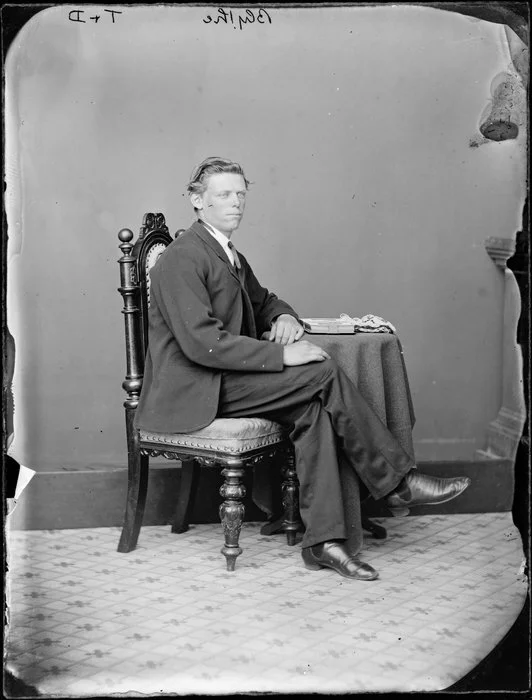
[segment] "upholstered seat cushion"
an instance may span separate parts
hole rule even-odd
[[[205,428],[191,433],[161,433],[139,430],[140,438],[143,443],[153,443],[157,445],[165,445],[169,447],[181,447],[194,448],[240,454],[245,452],[281,442],[286,438],[286,431],[277,423],[262,418],[218,418]]]

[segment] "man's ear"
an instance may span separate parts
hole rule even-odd
[[[190,200],[192,205],[195,209],[202,210],[203,208],[202,196],[198,193],[192,193],[190,196]]]

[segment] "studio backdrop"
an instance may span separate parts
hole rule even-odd
[[[511,244],[519,230],[526,189],[526,134],[524,84],[514,61],[521,40],[504,26],[429,7],[385,4],[376,6],[233,9],[233,15],[208,6],[58,6],[39,12],[22,28],[9,49],[6,65],[6,122],[8,253],[8,325],[16,343],[14,440],[9,452],[24,465],[36,470],[125,464],[125,435],[122,405],[125,356],[118,271],[118,231],[125,226],[137,232],[145,212],[164,212],[171,232],[188,227],[194,215],[184,190],[193,167],[206,156],[217,155],[241,162],[251,182],[246,215],[233,241],[252,263],[261,282],[294,306],[302,316],[379,315],[395,324],[403,346],[417,418],[414,436],[418,460],[472,460],[489,453],[490,432],[503,407],[518,424],[522,409],[520,354],[514,339],[520,304],[511,274],[489,252]],[[495,107],[500,107],[498,122],[512,124],[502,139],[480,130]]]

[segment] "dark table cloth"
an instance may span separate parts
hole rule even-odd
[[[401,345],[397,335],[385,333],[358,333],[346,335],[326,335],[306,334],[304,338],[325,349],[335,361],[349,376],[373,410],[392,433],[407,453],[414,457],[412,434],[415,418],[406,369]]]

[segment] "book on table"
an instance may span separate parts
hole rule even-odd
[[[371,314],[367,314],[361,318],[357,317],[351,317],[346,314],[341,314],[339,318],[326,317],[302,318],[300,319],[306,332],[317,334],[342,334],[365,333],[395,333],[396,329],[390,322],[378,316]]]
[[[302,318],[301,320],[304,328],[307,333],[324,334],[351,334],[355,333],[355,326],[354,322],[345,320],[338,318]]]

